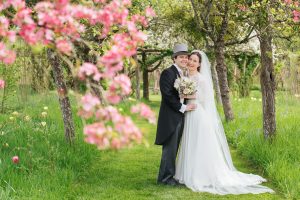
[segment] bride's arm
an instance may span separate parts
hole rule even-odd
[[[197,98],[200,104],[205,108],[208,103],[213,97],[211,97],[211,95],[208,89],[208,81],[205,79],[201,79],[199,82],[198,90],[197,94]]]

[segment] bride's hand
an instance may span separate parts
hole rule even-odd
[[[197,107],[197,105],[195,104],[187,104],[186,111],[191,111],[196,109]]]

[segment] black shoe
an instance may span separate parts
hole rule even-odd
[[[186,185],[178,182],[178,185],[176,186],[182,187],[186,187]]]
[[[159,181],[156,183],[160,184],[172,186],[176,186],[179,185],[179,182],[177,181],[173,178],[169,179],[166,181],[165,181],[161,182],[163,181]]]

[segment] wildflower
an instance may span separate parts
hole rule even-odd
[[[41,121],[41,124],[44,128],[47,124],[47,123],[43,121],[42,123]]]
[[[17,116],[20,114],[16,111],[15,110],[12,114],[12,115]]]
[[[12,157],[12,161],[14,164],[18,164],[19,162],[19,157],[18,156],[14,156]]]
[[[43,112],[41,113],[42,117],[46,117],[47,116],[47,112]]]
[[[24,118],[25,121],[30,121],[30,116],[26,115]]]

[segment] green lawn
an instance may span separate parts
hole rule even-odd
[[[156,178],[158,171],[161,151],[160,146],[153,145],[156,127],[143,120],[135,118],[136,123],[143,131],[150,146],[140,145],[118,151],[98,151],[95,147],[83,142],[82,129],[82,121],[74,114],[78,138],[75,145],[71,148],[64,142],[63,127],[56,96],[52,93],[45,95],[31,96],[25,107],[15,102],[14,106],[20,114],[10,121],[11,114],[0,115],[1,124],[0,129],[1,158],[0,166],[1,180],[0,199],[18,199],[22,200],[29,199],[66,199],[70,200],[111,199],[220,199],[283,199],[287,197],[296,199],[298,193],[288,193],[279,184],[285,184],[289,191],[294,189],[288,182],[283,183],[272,172],[272,165],[263,165],[274,160],[257,154],[266,153],[259,150],[247,150],[249,147],[247,135],[255,135],[252,147],[257,149],[256,145],[258,141],[263,150],[266,145],[259,138],[261,124],[260,107],[258,102],[247,99],[233,101],[235,111],[237,119],[231,123],[225,124],[225,128],[228,133],[229,142],[236,148],[231,151],[236,168],[244,172],[258,173],[271,181],[267,185],[276,190],[278,194],[244,195],[231,195],[221,196],[204,193],[196,193],[182,187],[160,186],[156,184]],[[156,112],[159,107],[159,96],[152,96],[150,104]],[[10,161],[13,155],[20,155],[20,165],[15,165]],[[281,121],[282,115],[278,123],[288,123],[290,127],[297,128],[297,121]],[[48,106],[47,117],[43,119],[41,115],[44,106]],[[296,102],[290,102],[289,108],[292,113],[293,107],[300,104]],[[127,112],[129,105],[134,102],[119,105]],[[286,105],[278,105],[280,112],[286,109]],[[31,121],[24,121],[24,115],[30,115]],[[44,127],[40,125],[43,121],[48,124]],[[299,164],[299,156],[294,158]],[[298,134],[291,134],[291,138]],[[252,111],[246,112],[249,107]],[[259,159],[268,160],[264,162]],[[279,131],[282,131],[279,124]],[[283,148],[280,152],[286,151]]]

